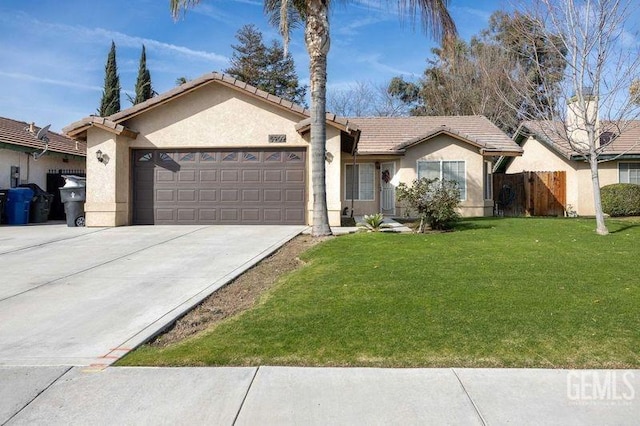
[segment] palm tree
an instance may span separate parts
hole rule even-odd
[[[311,117],[310,138],[313,199],[313,219],[312,236],[332,235],[329,224],[326,194],[325,165],[326,135],[326,99],[327,57],[330,45],[330,37],[328,15],[330,0],[265,0],[265,12],[271,19],[271,23],[277,23],[287,46],[291,28],[300,22],[304,23],[305,42],[310,61]],[[430,31],[433,37],[438,41],[453,40],[456,34],[456,28],[447,8],[448,0],[398,0],[399,9],[406,15],[414,17],[419,11],[423,28]],[[199,3],[202,0],[170,0],[170,9],[174,18],[178,17],[181,12]]]

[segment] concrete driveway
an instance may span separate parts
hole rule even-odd
[[[109,365],[220,287],[249,268],[305,229],[301,226],[160,226],[105,228],[68,228],[63,225],[0,228],[0,346],[0,365],[10,366]]]

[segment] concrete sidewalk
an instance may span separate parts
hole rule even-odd
[[[94,370],[77,367],[0,367],[0,425],[127,424],[306,425],[387,425],[391,424],[516,425],[636,425],[640,418],[640,370],[460,369],[293,368],[289,367],[203,368],[112,368]]]

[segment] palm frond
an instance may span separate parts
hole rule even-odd
[[[304,0],[265,0],[264,7],[264,11],[268,18],[271,25],[278,28],[279,32],[283,38],[283,43],[286,57],[287,53],[291,32],[302,24],[304,20],[306,5]]]
[[[200,3],[201,0],[169,0],[170,10],[173,18],[178,19],[182,13],[186,13],[186,10]]]
[[[448,0],[398,0],[398,5],[401,15],[405,15],[415,20],[416,15],[420,14],[420,18],[423,30],[430,35],[436,40],[445,44],[455,41],[457,37],[457,30],[454,22],[448,11]]]

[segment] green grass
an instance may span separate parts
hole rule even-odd
[[[309,264],[282,280],[262,301],[259,306],[179,344],[163,349],[143,346],[123,359],[119,365],[244,365],[490,367],[640,368],[640,220],[608,220],[611,235],[602,238],[594,234],[594,219],[480,219],[461,222],[457,232],[423,235],[364,233],[336,238],[311,249],[303,257]]]

